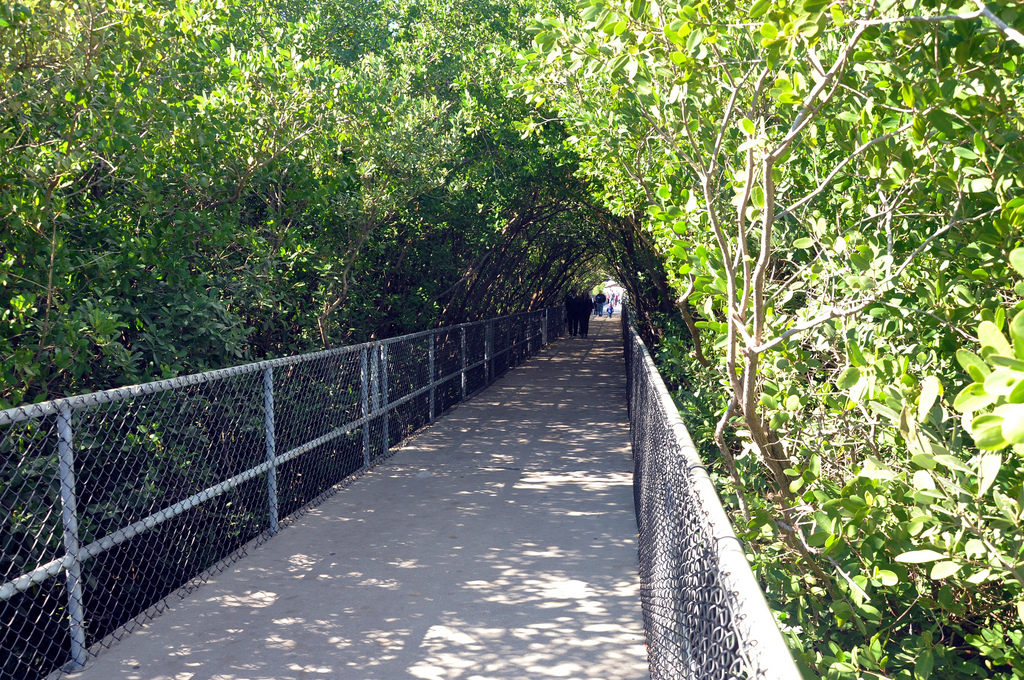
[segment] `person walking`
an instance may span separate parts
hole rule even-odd
[[[602,291],[594,297],[593,302],[593,306],[595,315],[599,317],[602,316],[604,309],[604,305],[607,301],[607,297]]]
[[[579,326],[578,305],[576,296],[571,295],[567,295],[564,302],[565,306],[567,321],[568,333],[570,337],[575,337],[579,331]]]
[[[614,311],[615,304],[613,302],[609,302],[607,309],[608,318],[611,319],[613,315]]]
[[[589,294],[584,291],[579,295],[580,315],[580,333],[584,338],[588,336],[590,316],[594,308],[594,304]]]

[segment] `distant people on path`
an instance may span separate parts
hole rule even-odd
[[[610,302],[607,307],[607,314],[609,319],[611,319],[613,315],[615,306],[614,302]]]
[[[602,292],[596,295],[593,300],[594,306],[594,311],[595,315],[599,317],[602,316],[604,306],[608,299],[606,295]]]

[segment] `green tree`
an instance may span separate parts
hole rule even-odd
[[[968,444],[940,397],[945,386],[960,383],[952,356],[972,335],[978,315],[1001,328],[1006,304],[1020,306],[1005,260],[1020,238],[1015,199],[1023,192],[1020,99],[1020,13],[934,2],[861,6],[812,2],[638,2],[584,2],[578,16],[546,19],[535,25],[535,50],[523,56],[530,75],[522,85],[532,101],[566,118],[585,175],[608,210],[635,219],[666,256],[683,316],[692,320],[695,361],[675,356],[688,370],[681,395],[725,393],[721,412],[692,407],[701,436],[715,442],[768,592],[806,665],[831,676],[927,677],[940,666],[944,677],[1013,676],[1023,626],[1013,603],[1022,598],[1016,574],[1021,558],[1019,506],[1002,501],[1021,493],[1020,468],[995,467]]]

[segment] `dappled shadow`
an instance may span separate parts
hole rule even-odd
[[[215,678],[222,679],[299,678],[422,679],[553,678],[599,679],[648,677],[638,592],[630,458],[617,320],[591,322],[591,338],[560,341],[412,440],[401,453],[328,501],[188,599],[95,660],[76,678]]]

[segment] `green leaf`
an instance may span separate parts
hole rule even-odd
[[[1018,515],[1020,508],[1018,504],[1012,499],[1002,494],[996,488],[992,495],[996,506],[1003,515],[1015,523],[1019,523],[1019,519]]]
[[[803,13],[810,14],[817,14],[824,10],[824,8],[830,4],[829,0],[804,0],[801,7]]]
[[[957,360],[966,372],[977,382],[983,382],[990,372],[990,370],[986,363],[978,356],[972,352],[962,349],[958,349],[955,354]]]
[[[914,488],[918,490],[926,490],[935,489],[935,482],[931,475],[925,470],[917,470],[912,477],[912,483]]]
[[[987,393],[998,397],[1009,395],[1020,381],[1024,378],[1024,373],[1010,369],[999,367],[984,380],[984,388]]]
[[[971,433],[977,447],[984,450],[998,450],[1006,447],[1009,444],[1003,436],[1001,423],[996,423],[979,430],[975,430]]]
[[[991,363],[994,367],[1011,369],[1024,378],[1024,361],[1010,356],[995,354],[991,354],[988,358]]]
[[[923,142],[927,131],[927,123],[923,117],[915,116],[913,120],[911,131],[912,139],[919,144]]]
[[[984,154],[986,147],[983,135],[979,132],[975,132],[973,139],[974,145],[976,151],[979,155]]]
[[[911,551],[902,553],[895,558],[895,562],[914,564],[932,562],[932,561],[944,559],[945,555],[936,551],[927,549]]]
[[[981,583],[988,579],[991,574],[991,569],[984,569],[964,579],[970,583],[976,585]]]
[[[1024,309],[1016,314],[1010,324],[1010,334],[1016,358],[1024,360]]]
[[[602,5],[596,4],[590,4],[587,8],[582,11],[580,16],[583,20],[588,22],[593,21],[601,15],[604,9]]]
[[[982,193],[991,190],[992,186],[992,180],[988,177],[980,177],[969,180],[967,187],[969,192],[974,193]]]
[[[929,454],[917,454],[911,457],[911,461],[916,465],[927,470],[931,470],[935,468],[936,464],[933,456]]]
[[[915,97],[913,89],[911,85],[907,84],[903,84],[901,87],[901,95],[904,102],[909,108],[914,106]]]
[[[1024,381],[1020,381],[1007,397],[1008,402],[1017,404],[1024,403]]]
[[[963,565],[952,561],[944,561],[934,564],[929,574],[931,579],[936,580],[944,579],[954,574],[960,570]]]
[[[764,15],[771,6],[773,0],[756,0],[752,5],[749,11],[749,17],[752,19],[756,19]]]
[[[756,207],[760,208],[764,206],[764,191],[761,185],[759,184],[754,186],[753,190],[751,193],[751,198],[752,202]]]
[[[635,78],[639,65],[638,61],[634,58],[631,57],[627,59],[625,65],[625,69],[627,77],[631,80]]]
[[[869,401],[869,406],[875,413],[884,417],[892,423],[897,425],[900,421],[900,414],[893,409],[877,401]]]
[[[991,348],[997,353],[1012,357],[1014,354],[1010,345],[997,326],[990,321],[981,321],[981,323],[978,328],[978,336],[983,348]]]
[[[969,474],[973,472],[972,470],[959,459],[951,455],[935,455],[934,460],[947,468],[953,470],[957,470]]]
[[[899,582],[899,578],[895,572],[888,570],[878,570],[875,576],[881,582],[883,586],[891,586],[895,585]]]
[[[1020,403],[1010,403],[999,406],[994,410],[994,414],[1002,418],[1002,434],[1006,441],[1012,444],[1024,443],[1024,404]]]
[[[924,421],[935,402],[942,392],[942,387],[937,377],[933,376],[926,376],[922,382],[922,387],[919,399],[917,412],[919,421]]]
[[[750,136],[754,135],[756,131],[755,124],[751,120],[747,118],[743,118],[740,122],[740,124],[745,133]]]
[[[847,343],[847,347],[851,363],[854,366],[866,366],[868,363],[858,343],[851,340]]]
[[[1024,276],[1024,248],[1016,248],[1009,254],[1009,262],[1011,266],[1016,272],[1022,276]]]
[[[964,552],[965,556],[969,559],[982,556],[986,554],[987,550],[983,541],[973,538],[967,541],[965,545]]]
[[[859,381],[861,374],[859,369],[851,366],[845,369],[839,376],[837,380],[837,388],[844,390],[851,388]]]
[[[804,249],[812,247],[814,244],[814,240],[808,237],[804,237],[798,239],[793,242],[793,247],[799,249]]]
[[[961,413],[966,413],[973,412],[986,407],[996,401],[997,397],[986,392],[983,384],[979,383],[972,383],[966,387],[958,394],[953,403],[954,408]]]
[[[1011,403],[1024,403],[1024,381],[1020,381],[1010,394],[1007,395],[1007,400]]]
[[[981,455],[979,465],[979,476],[978,497],[984,496],[995,480],[1001,467],[1002,459],[1000,453],[986,453]]]

